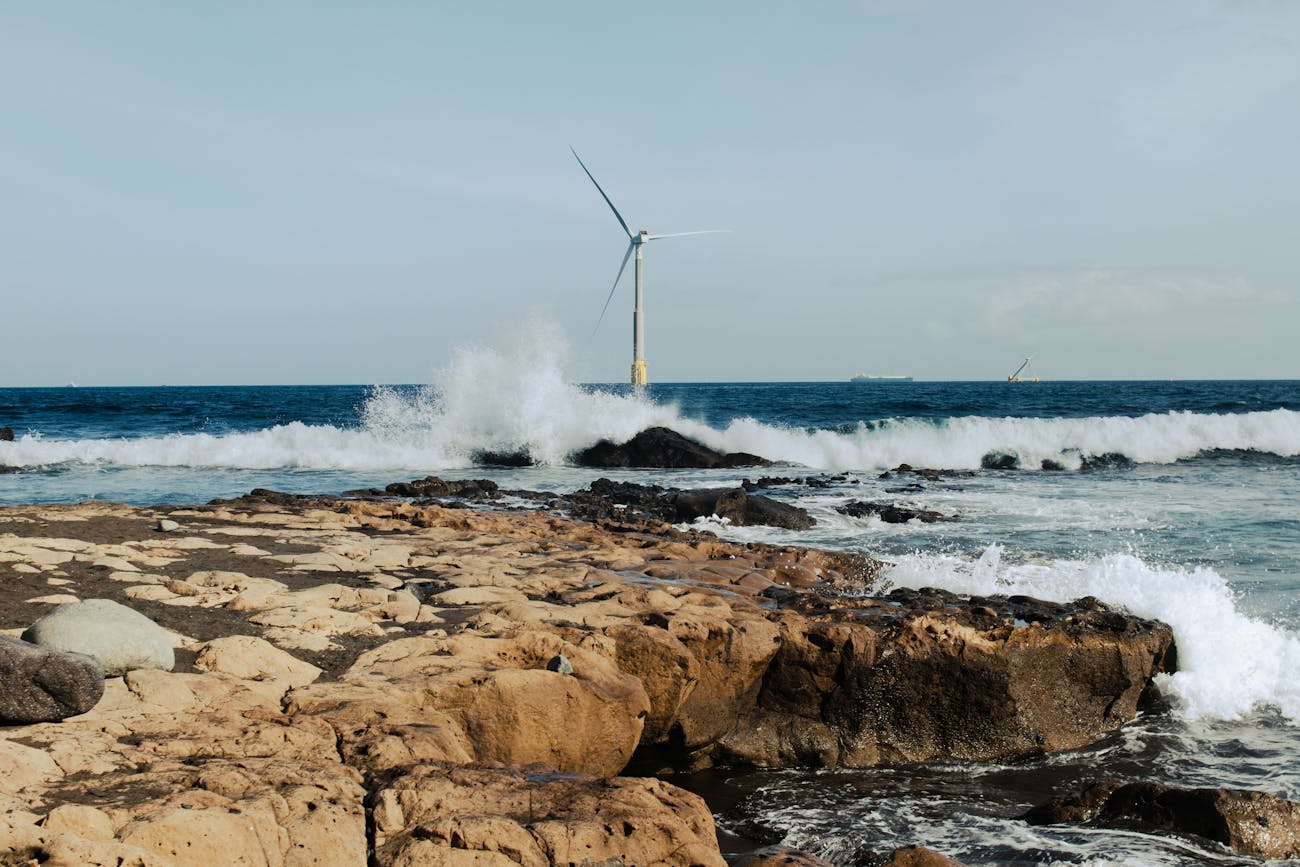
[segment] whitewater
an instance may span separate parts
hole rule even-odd
[[[764,492],[808,509],[818,525],[805,533],[700,522],[725,537],[853,550],[885,560],[887,586],[938,586],[958,593],[1027,595],[1062,601],[1087,596],[1172,625],[1178,646],[1179,670],[1158,683],[1163,705],[1094,747],[1016,767],[1014,775],[985,767],[863,774],[744,777],[747,796],[719,813],[719,825],[758,821],[845,864],[857,835],[912,841],[918,821],[969,863],[1005,863],[1007,840],[1045,853],[1037,863],[1233,863],[1212,850],[1144,837],[1091,839],[1016,825],[1009,817],[1055,783],[1104,772],[1187,785],[1237,785],[1300,798],[1300,477],[1300,382],[847,383],[656,384],[644,391],[570,381],[562,354],[540,339],[515,351],[463,348],[429,384],[402,386],[0,389],[0,427],[12,428],[14,439],[0,443],[0,504],[102,499],[140,504],[201,502],[264,487],[298,493],[336,494],[436,474],[450,479],[488,477],[504,487],[574,491],[601,475],[675,487],[717,486],[772,475]],[[598,471],[574,467],[568,456],[603,439],[621,441],[649,426],[667,426],[719,450],[754,452],[778,463],[762,470]],[[855,499],[936,510],[955,519],[930,525],[853,518],[836,510]],[[480,466],[483,452],[528,453],[531,467]],[[893,470],[902,465],[959,471],[933,480]]]

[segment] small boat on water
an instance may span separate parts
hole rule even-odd
[[[906,375],[886,375],[859,373],[852,377],[850,381],[856,383],[879,382],[912,382],[914,377]]]
[[[1032,370],[1029,366],[1032,356],[1026,358],[1018,368],[1006,378],[1008,382],[1020,382],[1027,381],[1038,382],[1039,378]],[[1028,367],[1028,371],[1022,377],[1022,372],[1026,371]]]

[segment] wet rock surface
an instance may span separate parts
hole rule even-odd
[[[1024,818],[1031,824],[1086,824],[1110,827],[1138,827],[1148,830],[1189,834],[1216,841],[1244,854],[1263,859],[1291,859],[1300,857],[1300,804],[1262,792],[1220,788],[1176,788],[1149,782],[1124,783],[1116,780],[1096,782],[1076,793],[1056,798],[1026,814]]]
[[[951,516],[932,510],[910,507],[884,502],[871,502],[855,500],[836,507],[836,512],[857,518],[876,517],[887,523],[904,523],[914,520],[924,523],[933,523],[958,520],[956,516]]]
[[[516,862],[550,864],[625,857],[624,863],[723,863],[704,802],[664,781],[627,776],[723,764],[861,766],[890,762],[1003,759],[1078,746],[1128,720],[1155,673],[1173,668],[1174,650],[1167,626],[1119,614],[1089,599],[1064,606],[1021,597],[970,598],[936,591],[879,591],[879,563],[861,555],[722,541],[709,534],[613,518],[588,523],[545,512],[442,507],[431,502],[297,497],[265,491],[208,506],[136,509],[108,504],[0,508],[0,628],[19,632],[57,601],[105,598],[128,604],[167,630],[176,648],[176,670],[133,670],[103,682],[105,694],[87,714],[0,730],[0,836],[26,858],[85,863],[219,864],[221,854],[258,853],[268,863],[358,864],[373,850],[375,864]],[[595,507],[626,518],[603,497]],[[627,492],[658,501],[654,490]]]
[[[746,453],[721,453],[667,428],[653,427],[640,432],[625,443],[618,444],[605,440],[574,455],[573,460],[579,466],[602,468],[684,468],[707,469],[726,467],[769,466],[771,462],[761,457]]]

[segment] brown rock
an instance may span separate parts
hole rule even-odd
[[[830,863],[818,857],[784,845],[773,845],[750,852],[732,863],[732,867],[831,867]]]
[[[375,863],[381,867],[423,864],[517,864],[539,867],[561,864],[699,865],[703,867],[722,867],[712,816],[701,798],[656,779],[605,779],[516,768],[450,767],[419,766],[378,788],[371,801],[375,826]]]
[[[961,867],[961,863],[939,853],[918,845],[912,845],[896,849],[881,863],[880,867]]]
[[[840,603],[821,613],[784,619],[780,651],[764,681],[755,711],[722,740],[723,755],[731,760],[776,767],[796,761],[868,766],[880,763],[950,759],[984,761],[1078,747],[1130,720],[1154,675],[1173,668],[1173,637],[1167,626],[1112,612],[1094,601],[1069,607],[1020,597],[971,599],[939,591],[897,591],[888,598],[895,604],[863,608],[862,602]]]

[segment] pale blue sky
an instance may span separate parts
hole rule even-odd
[[[646,250],[647,340],[651,381],[844,379],[859,370],[947,380],[1002,378],[1029,352],[1045,378],[1300,377],[1300,2],[1170,2],[546,3],[0,2],[0,385],[424,382],[464,343],[504,347],[527,321],[557,322],[568,335],[574,379],[623,382],[630,362],[631,268],[597,336],[590,335],[627,240],[567,149],[573,144],[634,229],[667,232],[722,228],[733,233],[655,242]]]

